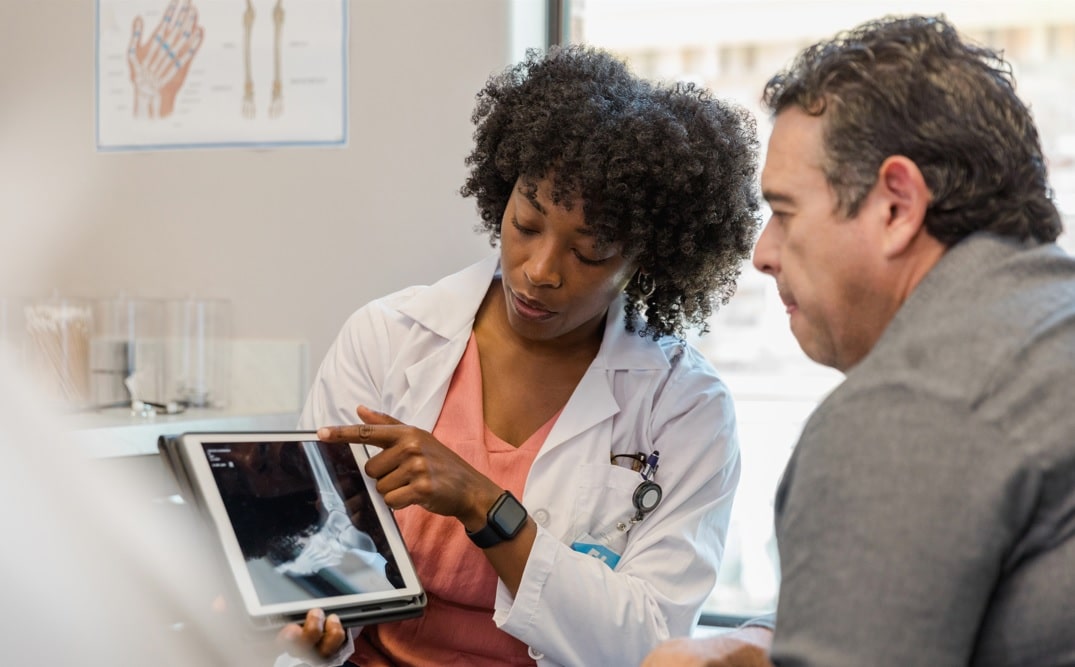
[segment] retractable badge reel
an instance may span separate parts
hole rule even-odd
[[[633,514],[628,514],[610,524],[603,530],[592,535],[588,532],[581,533],[571,545],[571,549],[599,559],[614,570],[619,561],[628,531],[642,520],[659,505],[662,498],[662,489],[652,478],[656,472],[659,460],[659,452],[655,451],[646,457],[642,453],[625,455],[613,455],[613,463],[617,457],[632,459],[635,463],[631,466],[641,474],[642,480],[632,494]]]
[[[661,487],[652,479],[659,465],[659,451],[655,451],[647,457],[640,473],[643,479],[633,493],[632,499],[636,512],[631,522],[635,523],[639,522],[659,505],[663,494]]]

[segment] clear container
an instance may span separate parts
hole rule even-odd
[[[166,308],[166,392],[168,400],[192,407],[222,408],[227,406],[230,398],[231,362],[231,336],[232,318],[230,300],[189,298],[169,301]]]
[[[7,368],[20,368],[22,363],[23,351],[26,335],[22,302],[16,298],[0,296],[0,364]]]
[[[46,393],[46,399],[63,405],[71,409],[82,409],[91,406],[90,358],[90,344],[93,328],[92,304],[84,299],[54,295],[48,299],[29,302],[24,309],[26,366]]]
[[[96,407],[114,407],[132,404],[136,401],[165,403],[167,399],[164,380],[165,372],[165,301],[156,299],[131,298],[121,295],[115,298],[98,300],[94,304],[94,335],[91,342],[90,357],[92,396]]]

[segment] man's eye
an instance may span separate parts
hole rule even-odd
[[[772,211],[770,217],[770,221],[774,222],[778,225],[783,225],[789,216],[790,215],[786,213],[781,211]]]

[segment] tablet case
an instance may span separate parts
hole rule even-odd
[[[211,527],[212,521],[203,497],[192,477],[180,445],[186,435],[221,435],[221,432],[184,432],[186,433],[160,435],[158,439],[158,449],[163,462],[175,479],[180,496],[189,504],[195,506],[204,521],[207,529]],[[326,612],[337,614],[345,627],[362,626],[413,618],[423,615],[427,600],[426,594],[423,590],[418,596],[406,599],[368,604],[352,607],[333,607]],[[259,629],[278,627],[293,622],[302,623],[308,610],[256,618],[248,617],[249,622]],[[231,592],[236,598],[241,597],[236,583],[233,579]],[[260,432],[247,431],[236,435],[255,436]],[[227,566],[222,547],[219,553],[222,563]],[[321,606],[314,601],[309,608]],[[263,434],[280,434],[279,430]],[[219,541],[212,530],[213,540]]]

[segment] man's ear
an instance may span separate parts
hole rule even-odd
[[[901,254],[907,250],[919,233],[924,233],[924,218],[931,198],[931,194],[917,165],[906,156],[889,156],[879,167],[877,185],[888,210],[888,216],[884,231],[884,242],[883,251],[886,257],[892,258]]]

